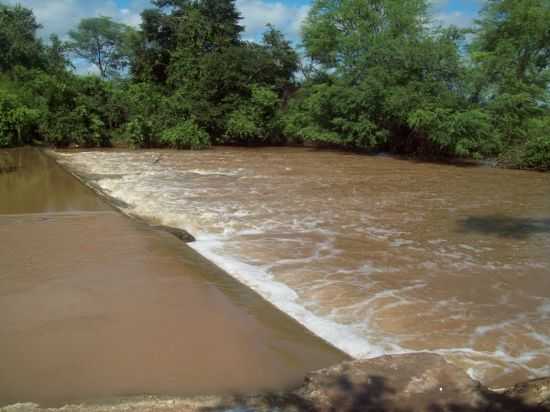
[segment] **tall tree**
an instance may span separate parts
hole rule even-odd
[[[428,6],[426,0],[315,0],[303,28],[304,42],[308,55],[320,64],[329,69],[335,69],[348,73],[353,70],[362,73],[366,68],[382,64],[391,64],[388,59],[404,57],[400,53],[407,44],[413,44],[418,41],[428,20]]]
[[[547,89],[550,82],[550,2],[546,0],[489,0],[481,13],[481,19],[477,21],[478,29],[471,49],[473,58],[483,72],[485,84],[489,83],[496,91],[510,93],[516,93],[520,91],[535,92],[543,92]]]
[[[40,64],[42,48],[41,42],[36,37],[36,32],[41,26],[37,23],[32,11],[17,5],[13,7],[0,4],[0,71],[6,71],[17,65],[29,68]]]
[[[455,28],[441,28],[430,25],[428,0],[315,0],[303,28],[304,42],[307,55],[321,72],[306,85],[289,114],[288,131],[298,137],[366,149],[381,149],[404,152],[418,152],[439,154],[470,155],[487,146],[481,143],[485,136],[471,131],[489,129],[480,125],[487,118],[476,113],[460,113],[469,109],[463,98],[463,67],[458,45],[462,38],[462,32]]]
[[[69,36],[71,40],[69,44],[72,51],[78,56],[87,60],[96,66],[103,78],[107,78],[116,75],[129,64],[129,57],[126,47],[128,34],[131,30],[131,28],[123,24],[113,21],[110,17],[102,17],[82,19],[77,28],[69,32]]]
[[[270,24],[267,24],[267,30],[263,33],[262,44],[263,48],[268,57],[268,64],[267,70],[271,77],[275,87],[279,92],[287,96],[290,92],[296,71],[298,70],[299,60],[298,54],[292,47],[289,41],[284,37],[283,33]]]
[[[470,49],[472,60],[474,64],[474,95],[480,103],[490,111],[497,129],[501,134],[507,147],[514,147],[520,145],[538,135],[544,135],[543,128],[537,131],[533,130],[533,119],[546,117],[546,122],[550,123],[550,2],[546,0],[490,0],[485,6],[477,23],[477,30]]]
[[[241,14],[236,10],[235,0],[202,0],[196,3],[196,6],[209,23],[210,34],[211,38],[210,40],[213,47],[229,44],[235,45],[240,42],[240,36],[244,29],[239,23],[241,19]]]
[[[45,58],[47,65],[49,71],[55,73],[59,74],[63,74],[68,66],[72,66],[67,56],[67,51],[68,45],[62,41],[60,39],[57,35],[53,34],[50,37],[50,42],[45,48]]]

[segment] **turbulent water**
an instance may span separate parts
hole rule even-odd
[[[17,168],[9,173],[0,173],[0,366],[0,412],[6,404],[34,402],[46,407],[84,401],[106,403],[117,399],[143,395],[176,396],[279,391],[302,382],[306,373],[347,360],[347,356],[314,335],[188,247],[173,235],[121,215],[37,149],[0,150]],[[16,410],[36,410],[28,405],[20,405]]]
[[[186,229],[197,237],[194,248],[326,340],[356,358],[413,351],[434,351],[463,366],[471,375],[495,387],[550,373],[550,178],[548,174],[500,170],[482,167],[439,165],[334,152],[285,148],[251,149],[219,148],[202,152],[142,151],[100,151],[59,154],[60,160],[96,181],[105,191],[129,205],[125,212]]]

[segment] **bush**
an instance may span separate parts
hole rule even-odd
[[[56,113],[49,113],[46,120],[40,124],[40,133],[44,140],[44,142],[50,145],[58,147],[64,147],[68,146],[72,143],[80,144],[80,136],[84,134],[84,130],[80,130],[80,125],[73,112],[58,112]]]
[[[374,108],[366,97],[370,90],[365,88],[352,88],[343,82],[337,82],[333,84],[321,84],[307,85],[291,102],[287,111],[283,116],[284,131],[293,139],[339,145],[350,148],[367,149],[373,149],[387,141],[389,132],[375,122]]]
[[[156,144],[156,139],[153,133],[153,125],[151,121],[146,119],[142,116],[138,115],[128,122],[125,129],[125,134],[127,138],[134,146],[144,148],[151,147]]]
[[[409,126],[419,135],[425,138],[432,144],[437,146],[440,152],[455,156],[480,158],[483,156],[497,153],[500,145],[498,135],[493,128],[490,116],[482,111],[476,109],[465,111],[454,111],[450,109],[437,108],[433,110],[417,110],[411,113],[408,120]]]
[[[532,119],[528,121],[525,130],[526,137],[525,142],[513,146],[501,156],[501,163],[506,166],[524,169],[550,170],[550,116]]]
[[[243,102],[239,108],[228,115],[226,125],[225,136],[229,141],[239,143],[258,143],[275,142],[279,136],[277,124],[277,117],[280,100],[276,93],[267,87],[252,86],[250,99]]]
[[[46,120],[41,123],[40,128],[40,132],[47,144],[59,147],[65,147],[74,144],[81,146],[90,147],[108,146],[110,144],[108,131],[103,121],[98,114],[94,113],[84,106],[78,106],[74,110],[66,112],[62,111],[48,113]]]
[[[29,143],[36,128],[38,120],[40,115],[38,111],[30,108],[22,104],[16,96],[0,91],[0,147],[14,146]]]
[[[541,108],[537,100],[532,97],[527,93],[510,94],[506,93],[502,93],[493,99],[488,106],[489,111],[494,120],[496,128],[500,133],[507,144],[516,144],[526,140],[528,136],[526,132],[526,120],[535,118],[541,115]]]
[[[160,131],[170,128],[176,125],[176,119],[181,118],[174,115],[173,110],[179,106],[179,102],[175,101],[171,101],[163,94],[161,89],[153,85],[145,83],[138,83],[130,85],[123,93],[127,106],[129,122],[126,125],[124,134],[127,140],[137,147],[148,148],[157,146],[160,142]]]
[[[252,110],[247,110],[247,107],[236,111],[230,114],[227,122],[226,133],[230,140],[243,142],[255,140],[261,135],[261,128],[258,120]]]
[[[193,149],[193,150],[206,148],[210,146],[210,139],[208,134],[203,130],[192,120],[187,120],[174,127],[165,130],[161,135],[160,142],[168,146],[179,149]]]

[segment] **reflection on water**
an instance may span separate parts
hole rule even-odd
[[[550,233],[550,218],[546,219],[518,218],[512,217],[490,215],[490,216],[469,217],[460,222],[465,232],[475,232],[487,235],[495,235],[503,237],[512,237],[516,239],[525,239],[534,234],[546,234]]]
[[[141,151],[137,152],[89,152],[60,155],[61,159],[88,174],[94,174],[100,187],[131,205],[126,212],[187,229],[198,238],[193,247],[321,336],[357,358],[381,354],[421,350],[440,352],[489,385],[501,386],[530,377],[550,374],[550,176],[546,174],[431,164],[324,151],[285,148],[251,149],[220,148],[204,152]]]
[[[18,149],[2,150],[3,157],[10,159],[10,164],[16,166],[15,171],[8,173],[0,173],[0,214],[32,213],[83,210],[107,210],[108,206],[103,202],[92,192],[67,173],[51,159],[38,150],[30,149]]]

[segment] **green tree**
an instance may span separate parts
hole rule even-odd
[[[45,56],[46,64],[48,71],[57,73],[63,75],[67,67],[69,67],[71,64],[67,57],[68,47],[67,43],[61,41],[57,35],[53,34],[50,37],[50,42],[45,48]]]
[[[292,47],[290,43],[284,36],[281,31],[278,30],[272,25],[268,23],[267,28],[263,35],[261,45],[266,55],[264,59],[266,64],[262,65],[262,72],[269,76],[268,82],[272,83],[277,91],[286,97],[290,93],[294,86],[294,78],[299,66],[299,57],[296,51]]]
[[[150,80],[164,84],[169,78],[169,68],[174,58],[173,53],[177,54],[176,59],[195,57],[211,52],[219,51],[230,46],[237,46],[240,42],[240,34],[243,29],[239,24],[240,17],[233,0],[156,0],[152,2],[157,8],[143,10],[142,15],[141,33],[139,37],[133,39],[134,53],[131,64],[131,72],[140,80]]]
[[[29,68],[41,65],[42,48],[42,44],[36,37],[36,31],[41,27],[37,22],[31,10],[17,5],[13,7],[0,4],[0,71],[7,71],[18,65]]]
[[[483,9],[480,18],[477,22],[478,26],[475,39],[471,47],[472,57],[484,74],[483,82],[489,82],[487,90],[488,97],[492,97],[496,94],[509,93],[513,94],[525,92],[539,99],[547,90],[550,79],[550,32],[548,28],[550,19],[550,3],[546,0],[490,0]]]
[[[415,44],[419,41],[428,20],[428,6],[426,0],[315,0],[303,27],[304,45],[309,56],[327,69],[334,69],[344,73],[360,75],[368,68],[382,64],[386,65],[391,64],[391,58],[395,60],[403,57],[404,46]]]
[[[490,0],[482,10],[470,51],[475,76],[474,97],[491,115],[495,130],[502,135],[504,152],[501,157],[506,164],[518,167],[550,168],[548,160],[548,149],[550,145],[550,137],[547,133],[550,116],[550,32],[548,23],[550,19],[550,3],[546,0]]]
[[[202,149],[207,148],[210,144],[210,139],[207,133],[203,130],[192,120],[186,120],[181,122],[176,126],[165,130],[161,135],[160,142],[170,147],[181,149]]]
[[[424,0],[316,0],[303,27],[305,49],[308,57],[317,68],[317,74],[309,79],[286,115],[286,130],[296,138],[373,150],[384,149],[394,151],[441,155],[467,155],[495,146],[477,140],[488,138],[483,132],[467,139],[468,127],[458,127],[451,138],[435,132],[442,130],[443,112],[449,113],[462,123],[471,120],[473,124],[485,121],[488,117],[472,114],[462,118],[461,113],[471,110],[466,98],[465,69],[459,47],[463,40],[463,32],[453,27],[443,28],[430,25],[428,2]],[[420,128],[417,120],[430,118],[430,127]]]
[[[252,96],[246,103],[242,103],[240,107],[228,115],[228,119],[226,127],[226,136],[231,143],[255,143],[259,142],[264,143],[268,142],[274,143],[279,136],[277,135],[278,129],[276,122],[277,109],[278,109],[280,102],[276,93],[267,87],[261,87],[254,85],[252,88]]]
[[[69,36],[71,40],[69,44],[71,50],[78,56],[88,61],[96,66],[103,78],[111,77],[119,73],[129,64],[129,58],[127,48],[127,41],[131,28],[123,24],[115,22],[110,18],[102,16],[97,18],[90,18],[82,19],[76,30],[69,31]]]
[[[214,142],[237,140],[234,128],[230,134],[227,129],[230,123],[234,125],[237,112],[250,114],[250,103],[254,98],[254,87],[265,88],[274,93],[279,107],[279,97],[289,93],[293,85],[293,78],[298,59],[297,55],[280,32],[269,26],[262,43],[243,42],[239,37],[243,29],[239,23],[241,18],[235,6],[234,0],[160,0],[153,2],[156,7],[142,12],[142,31],[135,43],[137,47],[131,70],[137,80],[144,82],[152,81],[165,90],[164,96],[171,103],[162,111],[171,115],[158,116],[165,119],[164,127],[175,128],[180,122],[173,122],[170,117],[189,120],[208,132]],[[266,133],[254,134],[255,139],[265,139]]]

